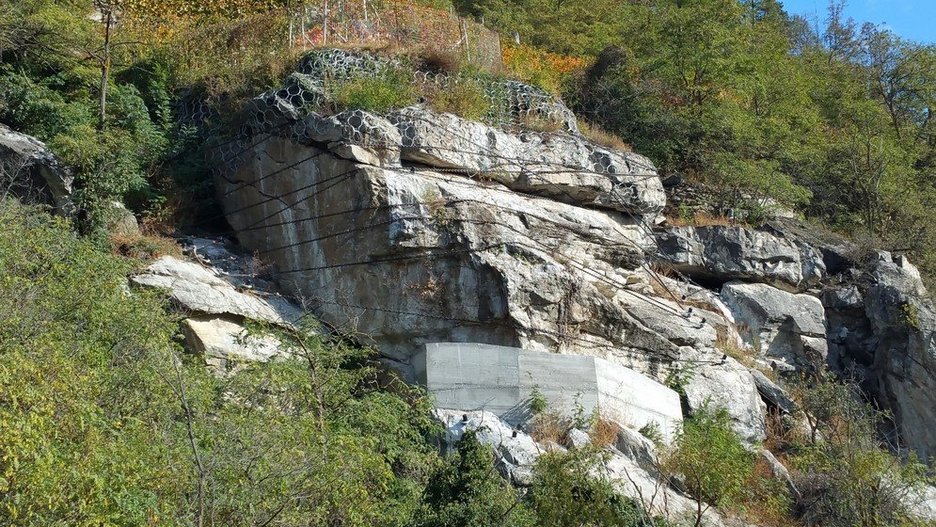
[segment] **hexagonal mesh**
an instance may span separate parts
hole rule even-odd
[[[402,65],[399,61],[336,49],[311,51],[301,59],[295,71],[287,77],[282,86],[251,99],[242,112],[242,125],[235,137],[216,147],[217,168],[228,175],[237,169],[241,152],[251,146],[251,138],[271,134],[286,136],[304,143],[336,141],[378,146],[375,142],[386,141],[386,133],[369,118],[370,113],[359,111],[344,112],[332,117],[323,117],[331,111],[328,86],[350,79],[376,77],[392,70],[401,71]],[[447,90],[458,84],[473,84],[489,104],[490,110],[481,120],[490,126],[522,130],[530,120],[549,122],[566,131],[577,134],[578,130],[574,113],[560,101],[544,90],[517,81],[457,76],[415,70],[411,81],[418,91]],[[614,172],[609,160],[596,160],[594,169],[605,173]],[[402,146],[413,146],[413,137],[407,137],[406,127],[399,130],[404,134]],[[194,121],[201,114],[194,110],[189,113]]]

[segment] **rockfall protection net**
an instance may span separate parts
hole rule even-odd
[[[393,146],[383,128],[366,112],[352,110],[340,113],[332,119],[322,117],[319,112],[326,110],[331,99],[330,89],[350,79],[382,76],[391,70],[400,70],[403,66],[397,61],[335,49],[312,51],[302,58],[295,72],[289,75],[281,88],[260,95],[249,101],[242,114],[242,124],[234,137],[215,145],[215,157],[221,170],[229,175],[236,167],[240,153],[251,147],[251,138],[261,134],[275,133],[304,142],[321,142],[341,140],[345,143]],[[483,95],[490,109],[481,121],[493,127],[516,130],[532,120],[549,123],[574,134],[578,133],[576,119],[572,111],[545,90],[516,81],[489,78],[453,76],[415,70],[411,82],[425,92],[427,87],[436,90],[448,90],[459,84],[471,84]],[[211,112],[195,103],[180,108],[179,117],[195,124],[211,116]],[[407,135],[407,127],[401,127],[403,147],[415,146],[413,135]],[[606,159],[602,172],[608,172],[612,161]]]

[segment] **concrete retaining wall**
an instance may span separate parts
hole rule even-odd
[[[466,411],[486,410],[494,413],[515,427],[530,417],[529,402],[534,387],[538,387],[548,401],[550,408],[564,415],[572,415],[579,404],[587,416],[597,407],[602,416],[628,427],[638,429],[651,422],[657,423],[667,444],[681,425],[682,415],[679,397],[674,391],[635,371],[596,357],[535,352],[515,348],[482,344],[448,343],[430,343],[413,360],[414,372],[418,381],[436,398],[436,407]]]

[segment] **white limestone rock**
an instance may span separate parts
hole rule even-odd
[[[748,369],[730,357],[726,357],[716,350],[701,351],[686,347],[683,351],[682,360],[690,369],[691,373],[687,383],[683,388],[690,411],[696,411],[707,405],[713,408],[723,407],[731,417],[731,423],[733,428],[746,443],[756,443],[766,438],[766,405],[760,395],[755,381]]]
[[[221,373],[231,370],[239,363],[250,362],[265,362],[283,354],[281,342],[272,336],[249,334],[245,327],[237,320],[226,317],[207,315],[183,320],[181,327],[187,348],[192,352],[204,357],[205,363],[214,371]]]
[[[67,215],[73,212],[72,194],[73,176],[70,169],[62,164],[60,160],[50,151],[46,145],[34,137],[14,131],[0,123],[0,187],[27,202],[51,205],[57,213]]]
[[[193,262],[186,261],[170,256],[163,256],[139,274],[133,276],[129,279],[134,285],[167,290],[171,298],[182,309],[195,314],[234,315],[257,321],[267,322],[280,325],[291,325],[302,317],[302,313],[280,297],[273,296],[266,298],[238,291],[210,269]]]
[[[816,284],[826,274],[825,265],[819,252],[813,249],[768,232],[741,227],[706,226],[702,227],[671,227],[657,233],[658,257],[681,272],[703,281],[720,281],[738,280],[766,283],[788,290],[803,290]]]
[[[826,324],[825,313],[822,303],[817,297],[806,294],[793,294],[765,284],[729,282],[722,287],[721,296],[732,311],[742,337],[746,343],[766,357],[781,363],[780,369],[810,369],[821,367],[825,362],[828,351],[826,339]]]

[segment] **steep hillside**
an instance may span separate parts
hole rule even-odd
[[[714,1],[374,3],[29,0],[0,4],[0,311],[0,521],[13,525],[670,526],[928,526],[936,522],[936,308],[925,285],[931,268],[929,111],[935,52],[869,26],[859,34],[833,7],[821,36],[785,15],[777,2]]]

